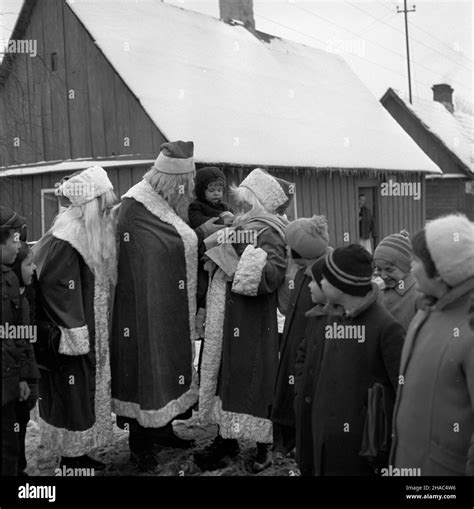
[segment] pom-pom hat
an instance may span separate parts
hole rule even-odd
[[[380,259],[392,264],[399,268],[402,272],[407,273],[410,271],[411,263],[413,258],[412,253],[412,246],[407,232],[403,230],[400,233],[387,236],[381,241],[375,250],[374,255],[374,260]]]
[[[315,215],[310,218],[300,218],[293,221],[286,227],[285,232],[287,241],[290,247],[299,254],[302,258],[309,259],[315,259],[324,254],[327,248],[329,239],[328,232],[327,220],[325,216],[319,216]]]

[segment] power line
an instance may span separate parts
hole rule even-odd
[[[289,26],[271,19],[259,14],[255,14],[255,16],[266,20],[267,21],[285,28],[297,33],[303,36],[314,40],[322,44],[327,48],[327,41],[324,41],[306,33],[300,31]],[[397,74],[406,78],[405,75],[393,69],[361,56],[354,53],[353,56],[359,58],[372,64],[387,70],[395,74]],[[422,81],[416,81],[421,84],[426,86],[431,87],[431,84],[426,83]]]
[[[435,51],[446,59],[452,62],[452,58],[448,56],[436,49],[432,47],[427,45],[421,41],[413,37],[412,36],[412,40],[423,46],[427,48],[431,51]],[[381,19],[377,17],[351,2],[343,0],[348,4],[369,16],[375,19],[379,20]],[[403,34],[403,32],[383,21],[380,22],[397,32]],[[463,67],[469,71],[472,71],[462,63],[454,62],[455,64]]]

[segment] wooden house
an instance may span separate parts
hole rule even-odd
[[[0,125],[2,202],[29,218],[31,238],[38,239],[50,225],[57,208],[53,185],[64,175],[97,163],[107,170],[119,196],[140,179],[156,157],[164,140],[194,140],[197,166],[220,165],[230,182],[238,183],[252,168],[261,167],[296,184],[294,202],[288,213],[290,218],[318,213],[328,216],[332,245],[345,245],[358,240],[358,193],[364,192],[375,216],[380,238],[404,228],[412,232],[422,227],[425,219],[425,174],[441,172],[386,111],[340,56],[257,31],[250,1],[220,0],[221,20],[156,1],[25,0],[10,41],[37,41],[36,51],[7,53],[0,67]],[[382,194],[381,187],[388,182],[416,184],[421,190],[421,197]]]
[[[456,111],[453,101],[453,90],[448,84],[438,84],[433,86],[433,101],[414,97],[412,105],[401,93],[389,88],[381,99],[383,105],[418,145],[444,173],[426,176],[426,216],[428,220],[453,212],[462,212],[474,221],[474,115],[461,111]]]

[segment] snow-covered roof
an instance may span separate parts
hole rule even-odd
[[[450,151],[458,157],[470,171],[474,173],[474,116],[464,112],[459,111],[449,112],[445,106],[439,102],[415,97],[412,98],[413,103],[411,105],[402,92],[394,90],[404,103],[423,124],[426,128],[438,138]]]
[[[211,17],[156,1],[107,1],[75,0],[68,3],[115,69],[139,100],[148,114],[167,139],[194,140],[196,160],[204,162],[319,168],[349,168],[439,172],[439,168],[429,159],[381,105],[344,61],[337,55],[278,38],[265,42],[241,26],[228,24]]]

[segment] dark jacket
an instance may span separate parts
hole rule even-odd
[[[372,213],[368,207],[364,205],[359,210],[359,232],[360,238],[364,239],[368,239],[372,237],[377,237],[374,219]]]
[[[308,286],[311,280],[305,273],[305,268],[299,268],[294,279],[294,288],[290,294],[282,338],[281,349],[274,399],[272,410],[271,419],[274,423],[295,428],[294,401],[295,363],[298,347],[303,339],[307,323],[306,313],[312,306],[311,296]]]
[[[188,217],[190,224],[192,228],[196,228],[211,218],[217,217],[224,212],[232,210],[226,203],[222,202],[215,204],[213,204],[204,199],[196,199],[189,205],[188,210]]]
[[[2,406],[12,401],[18,400],[19,396],[19,382],[28,378],[30,371],[29,357],[27,351],[28,346],[25,339],[16,339],[8,337],[1,339],[2,363]],[[22,318],[20,302],[19,281],[9,266],[2,265],[2,280],[1,289],[2,293],[1,320],[2,326],[15,326],[22,325]]]
[[[321,359],[319,366],[315,371],[316,377],[313,397],[307,402],[312,404],[312,427],[313,435],[314,467],[316,475],[370,475],[373,471],[359,454],[367,409],[368,391],[377,381],[388,387],[394,401],[398,383],[400,358],[404,337],[404,329],[377,300],[378,290],[374,284],[372,290],[361,305],[347,316],[330,319],[326,325],[331,327],[333,323],[351,326],[364,326],[365,340],[359,343],[356,339],[326,339],[326,328],[319,338],[319,348],[323,348],[322,353],[315,355]]]

